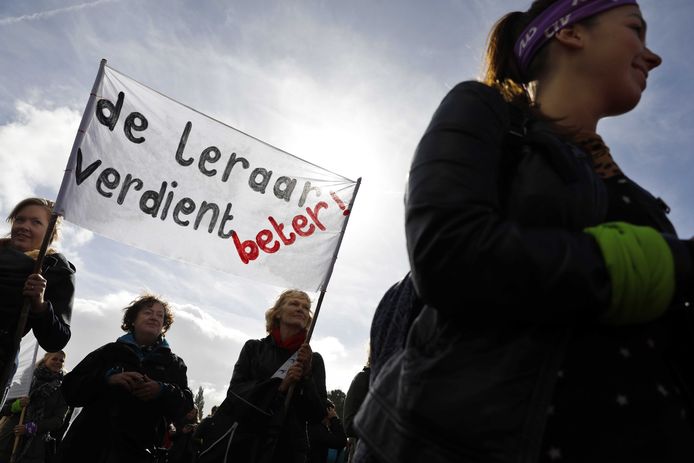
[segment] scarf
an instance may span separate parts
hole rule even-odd
[[[294,335],[289,337],[283,341],[281,338],[280,330],[279,327],[274,327],[271,333],[273,339],[278,347],[294,352],[298,350],[305,341],[307,333],[306,330],[304,330]]]
[[[606,179],[623,174],[623,173],[612,157],[609,149],[605,144],[600,136],[596,134],[579,134],[574,141],[576,145],[590,155],[594,170],[599,177]]]
[[[24,254],[36,261],[39,253],[39,249],[34,249],[36,250],[25,251]],[[10,238],[0,238],[0,247],[10,246]],[[46,254],[53,254],[57,253],[56,249],[49,247],[46,252]]]
[[[136,354],[141,361],[150,354],[159,348],[165,348],[170,350],[169,344],[161,334],[159,337],[154,343],[148,346],[142,346],[138,345],[132,332],[128,332],[128,333],[118,338],[116,342],[123,343],[129,346]]]
[[[35,369],[30,390],[30,397],[35,400],[35,399],[40,398],[44,399],[50,396],[60,385],[62,381],[63,375],[62,371],[55,373],[44,365],[42,365]]]

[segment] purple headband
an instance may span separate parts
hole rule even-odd
[[[549,41],[557,32],[565,27],[576,23],[584,19],[613,8],[628,5],[637,5],[636,0],[558,0],[533,20],[521,34],[514,47],[514,53],[521,73],[525,74],[532,59],[543,45]]]

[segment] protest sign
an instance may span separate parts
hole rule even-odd
[[[55,210],[67,220],[109,238],[164,256],[216,269],[270,284],[313,291],[325,290],[359,184],[292,155],[217,121],[133,80],[102,63],[81,127],[70,157]]]

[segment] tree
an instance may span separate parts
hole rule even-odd
[[[203,411],[205,402],[204,397],[204,390],[202,386],[200,386],[196,394],[194,399],[194,403],[198,410],[198,419],[201,420],[203,416]]]
[[[335,405],[337,414],[341,419],[343,415],[344,403],[346,395],[343,391],[339,389],[335,389],[328,392],[327,396]]]

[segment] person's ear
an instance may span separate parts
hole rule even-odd
[[[585,28],[579,25],[570,25],[556,32],[554,38],[562,45],[572,49],[578,49],[583,48],[585,41]]]

